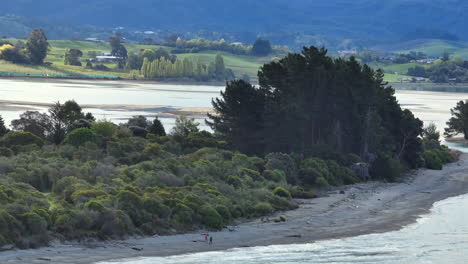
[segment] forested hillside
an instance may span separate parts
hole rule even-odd
[[[80,1],[64,0],[47,0],[41,1],[19,0],[2,3],[1,14],[12,14],[34,18],[40,18],[72,24],[85,24],[106,27],[114,27],[118,26],[145,29],[163,29],[198,30],[203,29],[226,32],[241,32],[262,33],[275,32],[280,35],[282,31],[302,32],[312,35],[323,35],[344,38],[360,38],[364,40],[401,38],[408,39],[428,38],[453,39],[457,37],[465,38],[467,31],[466,26],[467,19],[465,15],[468,8],[468,2],[460,0],[434,0],[430,1],[410,0],[371,1],[367,0],[317,0],[313,1],[303,0],[290,0],[252,1],[248,0],[230,1],[202,0],[198,1],[184,0],[165,1],[159,0],[134,0],[130,8],[127,1],[120,0],[114,1],[106,0],[100,1],[84,0]]]

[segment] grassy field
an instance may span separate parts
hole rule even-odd
[[[423,52],[430,56],[438,57],[441,56],[444,52],[448,52],[451,56],[459,56],[468,61],[468,43],[462,42],[457,41],[457,42],[453,41],[435,40],[428,40],[423,42],[415,43],[414,47],[398,50],[395,52],[402,53],[407,53],[411,51],[418,51]]]
[[[109,43],[66,40],[49,40],[51,46],[46,61],[53,63],[52,66],[43,66],[21,65],[14,64],[0,60],[0,72],[38,73],[39,74],[75,74],[116,75],[122,78],[130,78],[128,73],[117,70],[115,64],[106,64],[112,71],[98,71],[86,69],[83,67],[64,65],[64,56],[66,49],[72,48],[81,50],[84,55],[82,60],[90,58],[89,52],[93,51],[98,53],[105,52],[110,52],[111,49]],[[265,57],[259,57],[236,55],[228,53],[213,51],[205,51],[198,53],[175,54],[178,58],[192,57],[203,63],[207,64],[214,61],[216,54],[221,53],[223,56],[227,67],[233,70],[237,77],[247,74],[252,80],[256,79],[258,70],[262,65],[271,61],[273,56],[282,57],[284,54]],[[387,65],[374,63],[369,65],[375,69],[382,68],[386,73],[385,80],[389,82],[395,82],[398,77],[405,77],[408,68],[415,66],[412,64],[401,64]],[[163,48],[169,51],[173,48],[163,46],[132,44],[125,44],[129,53],[136,53],[143,49],[152,49]],[[16,39],[6,39],[11,42],[16,43]],[[397,71],[398,75],[393,74]]]
[[[86,69],[83,67],[64,65],[64,56],[66,49],[72,48],[81,50],[83,53],[82,61],[89,58],[89,52],[92,51],[99,53],[104,52],[110,52],[111,49],[109,43],[65,40],[49,40],[51,46],[46,61],[54,64],[50,66],[17,65],[2,61],[0,63],[0,72],[16,72],[31,73],[54,74],[87,74],[110,75],[117,75],[123,78],[128,78],[130,74],[116,70],[116,64],[106,64],[112,70],[108,72],[102,72]],[[257,72],[261,65],[270,61],[272,57],[256,57],[235,55],[221,52],[225,60],[226,67],[231,68],[235,73],[239,77],[245,74],[249,75],[252,79],[256,78]],[[180,54],[175,55],[180,58],[192,57],[203,63],[207,64],[214,61],[216,54],[221,53],[214,51],[205,51],[207,52]],[[170,51],[173,48],[153,45],[125,44],[129,53],[136,53],[143,49],[151,49],[164,48]],[[7,40],[14,43],[18,40],[10,39]]]

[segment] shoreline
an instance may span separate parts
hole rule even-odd
[[[279,223],[270,222],[264,223],[257,219],[242,224],[233,232],[226,230],[210,233],[215,240],[212,246],[205,242],[201,234],[205,231],[189,234],[128,239],[123,241],[93,242],[82,243],[72,242],[53,245],[47,248],[24,250],[15,250],[0,252],[0,263],[10,264],[29,263],[69,263],[84,264],[132,258],[176,255],[201,252],[225,250],[235,248],[288,244],[312,243],[316,241],[356,236],[373,233],[380,233],[397,230],[413,223],[423,215],[428,213],[435,202],[456,196],[468,193],[468,154],[462,154],[459,161],[446,165],[442,171],[435,171],[423,169],[410,173],[403,182],[395,183],[371,182],[337,188],[322,197],[308,200],[296,200],[300,205],[298,209],[274,214],[270,219],[283,215],[288,221]]]
[[[202,81],[178,80],[157,80],[133,79],[120,77],[116,78],[72,78],[74,77],[66,78],[49,77],[45,76],[43,77],[25,76],[0,76],[0,80],[10,80],[33,81],[68,81],[101,82],[121,82],[151,84],[155,84],[178,85],[202,85],[218,87],[219,86],[225,86],[227,81]]]

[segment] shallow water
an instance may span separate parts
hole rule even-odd
[[[0,79],[0,100],[33,102],[38,103],[51,103],[59,101],[63,102],[72,99],[83,105],[125,105],[148,106],[167,106],[171,108],[196,107],[211,107],[211,99],[218,96],[223,87],[219,86],[193,85],[182,85],[113,81],[87,81],[65,80],[38,80]],[[395,94],[402,105],[414,112],[416,116],[426,122],[435,122],[440,129],[444,127],[446,122],[450,117],[450,108],[454,107],[457,101],[468,99],[468,93],[436,92],[398,90]],[[134,115],[144,115],[149,117],[160,116],[167,125],[172,126],[174,120],[163,115],[155,109],[146,109],[140,110],[136,109],[128,110],[113,108],[94,109],[84,109],[91,112],[99,119],[106,118],[116,122],[120,122]],[[16,105],[6,104],[0,104],[0,113],[8,123],[25,111],[24,106],[15,106],[21,109],[10,109]],[[46,111],[46,107],[26,106],[41,111]]]
[[[210,107],[212,98],[218,96],[220,91],[223,87],[200,85],[180,85],[108,81],[94,81],[56,80],[40,80],[0,79],[0,100],[17,101],[40,103],[53,103],[58,101],[62,102],[73,99],[82,105],[124,105],[147,106],[166,106],[170,108],[197,107]],[[157,116],[161,118],[167,129],[174,125],[174,118],[161,114],[159,110],[148,107],[142,110],[134,109],[129,110],[116,108],[89,108],[84,110],[92,113],[99,119],[108,119],[118,123],[123,121],[134,115],[143,115],[151,118]],[[43,112],[47,111],[47,107],[24,105],[0,104],[0,113],[8,124],[15,119],[28,108]],[[205,129],[203,118],[196,119]]]
[[[419,219],[418,222],[401,230],[382,234],[373,234],[343,239],[323,241],[311,244],[288,245],[235,249],[224,251],[192,254],[168,257],[139,258],[107,262],[100,262],[99,264],[123,263],[128,264],[150,264],[154,263],[163,264],[267,264],[271,263],[290,264],[331,263],[377,263],[381,264],[406,263],[418,264],[441,263],[460,264],[468,262],[468,210],[468,194],[435,203],[430,214]]]

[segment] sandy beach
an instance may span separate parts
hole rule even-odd
[[[372,182],[344,187],[329,192],[320,198],[308,200],[296,200],[300,205],[298,209],[286,212],[280,212],[270,217],[270,220],[282,214],[287,218],[286,222],[276,223],[272,221],[265,223],[258,219],[243,223],[233,232],[227,230],[211,233],[214,239],[213,245],[206,244],[202,235],[203,231],[191,234],[160,237],[134,238],[123,241],[55,244],[47,248],[28,250],[13,250],[0,252],[0,263],[16,264],[25,263],[73,263],[82,264],[117,259],[147,256],[163,256],[199,252],[221,250],[232,248],[301,243],[312,243],[319,240],[339,238],[397,230],[413,222],[422,215],[428,213],[434,202],[463,194],[468,193],[468,154],[463,154],[458,162],[447,165],[442,171],[434,171],[423,169],[410,173],[404,182],[392,183]]]

